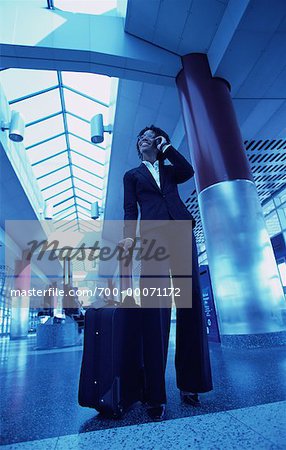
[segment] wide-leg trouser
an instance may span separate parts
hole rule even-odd
[[[206,392],[212,390],[212,380],[208,345],[199,278],[199,271],[196,245],[190,222],[186,221],[174,221],[170,220],[168,224],[155,228],[141,235],[142,242],[152,240],[156,242],[155,248],[162,247],[166,249],[167,258],[160,260],[153,258],[146,260],[142,256],[141,263],[141,275],[140,280],[143,336],[143,350],[145,373],[146,399],[149,404],[157,404],[166,403],[165,373],[167,358],[170,327],[172,297],[164,294],[169,292],[171,272],[174,291],[174,299],[176,306],[176,345],[175,360],[177,387],[181,390],[193,392]],[[150,295],[141,295],[147,292]],[[151,295],[155,288],[155,294]]]

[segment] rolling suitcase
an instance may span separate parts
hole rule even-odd
[[[93,408],[102,413],[118,419],[133,404],[142,399],[144,373],[143,368],[142,336],[140,307],[135,305],[134,298],[127,296],[124,302],[117,306],[113,303],[98,309],[91,308],[87,310],[85,315],[84,344],[82,361],[79,384],[78,401],[81,406]],[[126,268],[120,263],[120,291],[132,286],[131,267]],[[126,307],[127,304],[134,307]]]

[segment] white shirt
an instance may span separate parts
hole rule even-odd
[[[150,172],[153,176],[159,188],[160,188],[160,184],[159,169],[159,162],[160,161],[156,160],[153,165],[151,162],[147,161],[143,160],[145,161],[142,161],[146,166],[149,170]]]
[[[156,160],[153,165],[151,162],[147,161],[143,160],[145,161],[142,161],[146,166],[147,167],[154,178],[159,188],[160,188],[160,184],[159,167],[159,162],[160,161]],[[166,151],[166,149],[172,144],[169,144],[165,146],[162,152]]]
[[[143,162],[149,170],[150,172],[153,176],[159,188],[160,188],[159,166],[159,162],[160,161],[156,160],[153,165],[151,162],[145,160],[141,162]],[[167,144],[169,145],[165,145],[164,149],[162,150],[163,154],[164,152],[171,144]],[[133,242],[134,240],[134,239],[130,237],[126,238],[127,239],[131,239]],[[166,164],[164,159],[162,163]]]

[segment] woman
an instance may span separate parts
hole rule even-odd
[[[195,406],[200,405],[198,393],[212,390],[212,382],[208,346],[199,280],[199,272],[196,246],[192,228],[193,218],[179,196],[177,185],[190,179],[194,174],[191,164],[172,146],[168,134],[152,125],[139,132],[137,143],[137,149],[141,165],[126,172],[124,176],[124,239],[120,242],[126,252],[134,247],[136,236],[136,224],[138,217],[138,203],[140,208],[140,232],[141,242],[156,242],[156,247],[165,249],[167,257],[159,261],[153,258],[147,260],[142,257],[140,282],[143,329],[143,348],[146,386],[145,400],[148,405],[148,414],[152,420],[163,420],[166,403],[165,374],[170,326],[171,300],[168,296],[163,297],[160,293],[170,286],[170,270],[174,288],[179,295],[174,297],[176,305],[176,351],[175,360],[177,384],[183,402]],[[150,295],[156,287],[156,295]],[[141,295],[144,291],[148,295]]]

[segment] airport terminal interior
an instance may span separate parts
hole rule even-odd
[[[166,449],[281,449],[286,447],[286,59],[286,1],[280,0],[0,0],[0,210],[0,328],[1,444],[3,449]],[[105,261],[99,258],[95,242],[116,244],[121,239],[124,222],[124,173],[141,165],[136,146],[138,133],[152,124],[166,131],[173,146],[193,165],[194,176],[177,187],[185,209],[191,213],[195,221],[194,234],[198,257],[202,301],[213,377],[213,390],[200,395],[200,406],[183,404],[176,384],[175,359],[176,333],[176,307],[172,311],[166,378],[167,401],[164,421],[151,422],[143,402],[138,401],[119,418],[106,417],[95,409],[78,405],[78,394],[85,333],[85,314],[91,308],[104,308],[122,300],[119,265],[115,260]],[[140,306],[140,264],[133,263],[133,284],[136,301]]]

